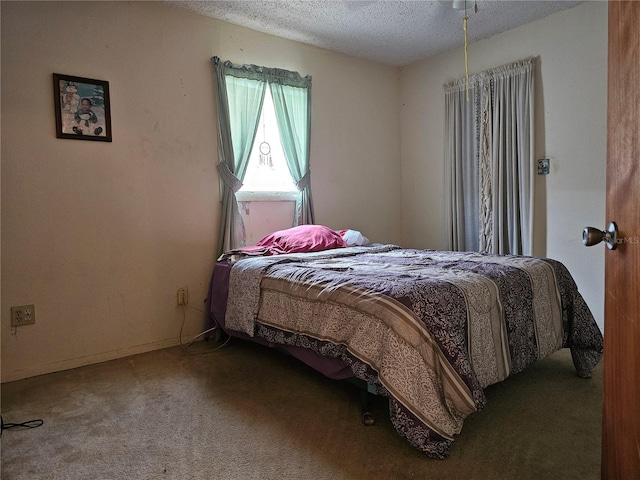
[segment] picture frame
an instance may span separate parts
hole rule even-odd
[[[53,73],[53,79],[56,125],[56,134],[57,138],[80,140],[112,142],[110,99],[109,85],[108,81],[68,75]]]

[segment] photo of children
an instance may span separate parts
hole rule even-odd
[[[60,107],[56,113],[60,116],[57,120],[60,138],[73,138],[111,141],[107,136],[110,132],[110,128],[107,128],[108,120],[108,98],[105,102],[105,85],[108,93],[108,84],[104,82],[88,83],[92,80],[79,77],[67,77],[60,75],[56,75],[57,86],[56,91],[59,96]]]

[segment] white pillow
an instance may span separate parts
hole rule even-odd
[[[342,234],[342,239],[346,242],[348,246],[358,246],[367,245],[370,243],[369,239],[361,234],[361,232],[355,230],[347,229]]]

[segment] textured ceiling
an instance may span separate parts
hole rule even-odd
[[[376,61],[394,66],[402,66],[462,46],[464,42],[463,21],[466,11],[452,8],[453,1],[439,0],[252,0],[225,1],[221,0],[190,1],[166,1],[165,3],[259,31],[357,57]],[[549,1],[467,0],[468,38],[470,43],[519,26],[583,2],[560,0]],[[479,8],[474,14],[474,2]],[[464,0],[454,3],[465,5]]]

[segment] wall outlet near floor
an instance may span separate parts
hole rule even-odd
[[[182,287],[177,290],[177,305],[184,305],[188,304],[188,287]]]
[[[13,327],[36,323],[35,322],[35,305],[24,305],[22,306],[15,306],[11,307],[11,323]]]

